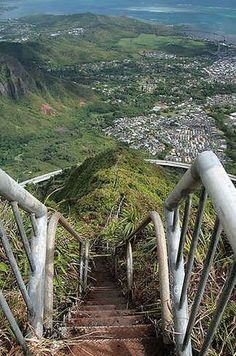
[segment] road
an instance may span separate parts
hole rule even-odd
[[[150,160],[145,160],[147,161],[154,164],[162,166],[166,166],[176,168],[189,169],[191,166],[191,164],[189,164],[181,162],[177,162],[162,160],[152,160],[148,159]],[[236,176],[229,174],[229,178],[230,177],[232,181],[236,182]]]
[[[152,163],[157,165],[170,167],[175,168],[188,169],[192,166],[189,164],[181,162],[177,162],[162,160],[156,160],[146,159],[145,161]],[[24,187],[28,184],[37,184],[48,180],[52,177],[60,174],[62,172],[61,168],[60,170],[55,171],[27,180],[20,183],[21,186]],[[236,176],[234,176],[229,174],[229,178],[230,177],[232,181],[236,182]]]
[[[48,180],[52,177],[60,174],[61,172],[62,174],[62,169],[55,171],[39,176],[33,178],[22,182],[19,184],[23,187],[24,187],[28,184],[37,184]]]

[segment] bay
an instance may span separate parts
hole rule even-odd
[[[12,10],[3,12],[0,16],[0,18],[16,18],[24,16],[28,16],[38,14],[52,14],[57,15],[90,12],[97,14],[128,16],[143,20],[149,20],[159,22],[168,25],[188,25],[197,30],[207,31],[221,34],[227,36],[228,39],[232,39],[236,41],[236,0],[227,0],[223,1],[215,0],[163,0],[159,1],[149,0],[79,0],[16,0],[6,1],[2,0],[0,4],[13,7]]]

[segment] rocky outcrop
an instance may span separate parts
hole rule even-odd
[[[0,95],[9,97],[16,100],[25,95],[28,90],[34,90],[37,86],[34,80],[29,73],[21,63],[16,59],[12,57],[8,56],[2,56],[0,59]]]

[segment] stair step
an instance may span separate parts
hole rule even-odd
[[[128,316],[105,316],[100,315],[100,317],[96,317],[96,318],[92,317],[74,318],[70,320],[69,325],[84,326],[114,326],[121,325],[119,326],[131,325],[135,325],[139,324],[143,321],[143,317],[141,316],[130,315]]]
[[[112,304],[111,303],[116,305],[123,304],[126,302],[126,299],[121,297],[116,298],[112,298],[112,297],[110,298],[106,298],[90,300],[87,300],[85,304],[88,305],[100,305],[102,310],[102,305]]]
[[[102,306],[100,305],[82,305],[78,308],[82,311],[97,311],[112,310],[123,309],[125,310],[127,306],[126,304],[115,305],[113,304],[103,304]]]
[[[155,328],[151,325],[138,325],[132,326],[104,326],[78,327],[68,327],[68,332],[73,336],[80,337],[82,339],[117,338],[135,338],[155,336]]]
[[[89,317],[87,318],[106,317],[112,317],[121,316],[135,315],[137,312],[134,310],[118,310],[115,309],[111,310],[84,310],[72,311],[72,318],[76,319],[79,318],[84,318]]]
[[[110,297],[122,297],[124,296],[122,292],[121,291],[116,289],[102,290],[97,290],[91,289],[91,290],[88,295],[88,298],[95,297],[95,296],[100,297],[105,297],[103,298]]]
[[[109,293],[105,292],[100,293],[96,292],[92,292],[91,294],[90,292],[86,299],[89,301],[97,300],[100,301],[111,299],[112,300],[116,299],[123,298],[125,299],[124,295],[120,292]]]
[[[128,339],[105,339],[99,340],[79,341],[77,345],[66,350],[65,349],[65,354],[71,354],[77,356],[113,356],[111,355],[118,356],[162,356],[164,355],[161,344],[160,346],[157,337],[148,337],[150,338]]]

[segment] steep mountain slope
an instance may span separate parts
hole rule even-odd
[[[95,154],[115,145],[114,141],[103,134],[102,129],[107,122],[111,122],[115,117],[147,114],[160,98],[160,93],[145,93],[133,82],[128,92],[122,92],[123,86],[127,80],[126,72],[129,65],[133,79],[136,75],[136,60],[145,57],[142,52],[152,50],[174,53],[187,53],[191,57],[193,53],[204,54],[210,45],[200,41],[186,40],[187,46],[184,50],[183,42],[176,35],[176,29],[142,22],[124,17],[97,16],[89,14],[66,16],[35,16],[8,24],[3,24],[1,34],[5,39],[0,44],[1,59],[0,64],[0,147],[1,151],[0,164],[8,173],[21,180],[81,162],[87,157]],[[118,99],[110,100],[105,91],[118,93]],[[140,43],[139,38],[149,39]],[[132,39],[135,45],[130,47]],[[128,103],[124,100],[127,95]]]
[[[165,171],[148,163],[145,163],[137,153],[126,149],[119,148],[114,150],[109,150],[85,161],[81,166],[65,170],[61,176],[56,177],[41,187],[32,187],[33,193],[42,201],[46,199],[46,204],[50,207],[59,209],[79,232],[81,236],[91,239],[92,244],[98,238],[104,241],[108,241],[112,244],[119,240],[151,209],[162,209],[164,197],[172,188],[172,176]],[[77,289],[78,278],[77,273],[77,267],[79,252],[79,245],[77,241],[63,230],[58,229],[55,257],[55,316],[55,320],[59,320],[59,316],[71,303]],[[0,267],[0,285],[10,297],[11,306],[21,326],[25,326],[24,306],[18,291],[14,288],[15,282],[2,249],[0,249],[1,262]],[[0,309],[0,353],[8,352],[10,347],[16,355],[19,349],[14,349],[15,345],[9,345],[9,329]],[[18,241],[14,246],[14,251],[18,258],[18,262],[25,278],[28,272],[25,268],[26,262],[22,247],[16,236],[13,241]],[[9,234],[17,236],[15,224],[11,220],[11,214],[0,205],[0,216],[3,221],[7,221],[6,227]],[[158,282],[153,288],[153,295],[157,296]],[[41,345],[37,345],[37,353]],[[151,266],[154,261],[149,259]],[[57,188],[61,190],[56,192]]]
[[[22,96],[26,94],[26,93],[29,88],[32,90],[36,88],[36,84],[34,80],[19,61],[13,57],[3,55],[0,59],[0,95],[2,95],[14,99],[18,99]]]
[[[134,224],[151,210],[157,210],[162,212],[164,200],[166,196],[171,190],[173,182],[177,179],[172,177],[171,173],[153,165],[145,162],[137,152],[118,147],[117,149],[109,150],[87,160],[80,166],[64,172],[62,176],[56,177],[49,181],[43,189],[44,199],[49,195],[52,206],[56,206],[66,214],[71,216],[83,226],[83,234],[89,234],[93,239],[100,238],[100,231],[104,236],[104,238],[108,237],[112,225],[113,233],[113,244],[116,238],[123,238],[123,236],[119,236],[119,230],[123,228],[128,222]],[[124,219],[124,225],[120,224],[122,219]],[[119,216],[124,217],[118,221]]]
[[[29,25],[34,24],[34,31],[31,39],[21,43],[14,42],[18,35],[17,31],[11,36],[6,33],[13,42],[0,42],[0,51],[1,55],[0,64],[0,146],[1,152],[0,165],[9,173],[18,179],[22,179],[79,162],[88,156],[114,145],[111,139],[106,138],[101,132],[99,121],[96,116],[97,107],[101,106],[99,97],[88,86],[80,85],[79,79],[76,83],[69,79],[61,78],[65,66],[82,63],[121,58],[120,53],[110,47],[125,35],[130,36],[135,36],[141,31],[154,31],[157,27],[126,18],[114,18],[86,14],[70,16],[38,16],[27,19]],[[83,36],[74,36],[68,35],[69,29],[78,27],[84,28],[85,32]],[[62,35],[57,38],[50,35],[56,31],[61,31]],[[106,113],[106,105],[102,102],[102,112]]]

